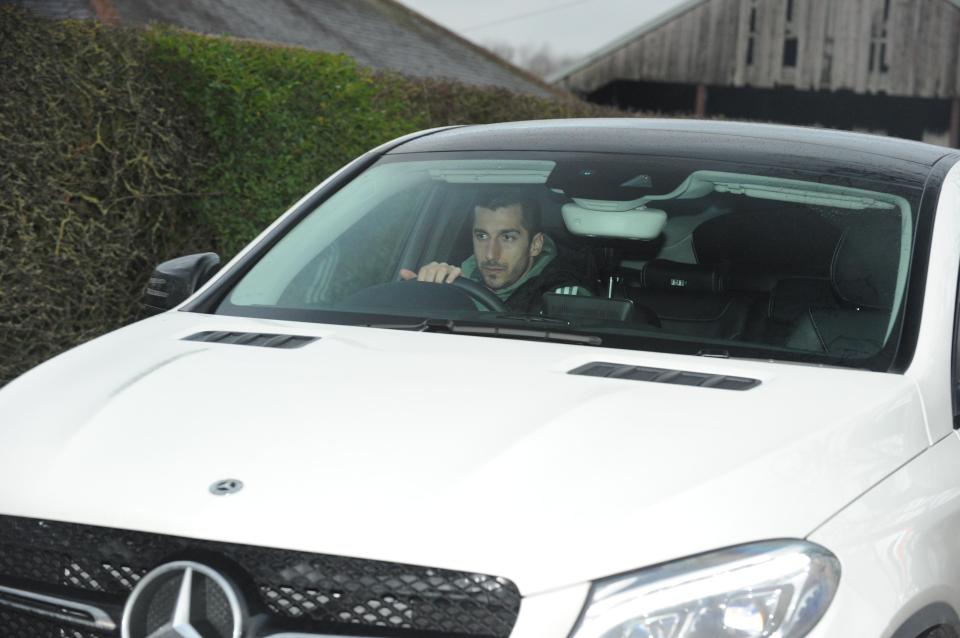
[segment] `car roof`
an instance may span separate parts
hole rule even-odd
[[[857,177],[903,177],[914,183],[924,181],[931,167],[946,155],[958,155],[955,149],[882,136],[814,128],[752,123],[686,119],[638,118],[608,118],[604,119],[564,119],[517,122],[449,128],[406,142],[393,149],[390,154],[464,151],[528,151],[616,153],[699,158],[793,166],[799,169],[827,170],[841,174],[847,172]]]

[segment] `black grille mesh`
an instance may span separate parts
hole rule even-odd
[[[250,583],[259,594],[260,602],[267,611],[304,631],[335,630],[339,626],[378,628],[377,635],[414,638],[427,634],[498,638],[509,636],[519,611],[520,597],[515,585],[504,578],[399,564],[206,541],[73,524],[0,516],[0,575],[90,592],[114,594],[120,604],[142,576],[162,563],[188,558],[203,562],[210,556],[236,567],[239,580]],[[0,633],[4,638],[39,635],[45,628],[21,635],[8,628],[8,615],[0,615]],[[69,638],[89,638],[84,633]]]
[[[92,633],[86,631],[59,627],[56,623],[47,621],[0,609],[0,635],[4,638],[103,638],[102,634]]]

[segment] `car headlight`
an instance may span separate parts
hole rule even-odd
[[[820,546],[801,541],[770,541],[727,549],[600,581],[594,584],[589,599],[571,638],[800,638],[810,631],[826,611],[836,591],[840,575],[840,565],[836,557]]]

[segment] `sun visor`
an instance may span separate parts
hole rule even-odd
[[[651,240],[659,236],[667,220],[667,213],[661,210],[646,208],[637,208],[630,210],[594,210],[583,207],[576,203],[565,203],[562,208],[562,215],[566,228],[575,235],[640,240]]]

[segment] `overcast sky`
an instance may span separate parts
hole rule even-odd
[[[549,44],[552,53],[562,56],[579,56],[596,50],[611,41],[680,4],[686,0],[399,0],[404,4],[463,36],[481,45],[493,42],[506,42],[518,47],[538,48],[543,44]]]

